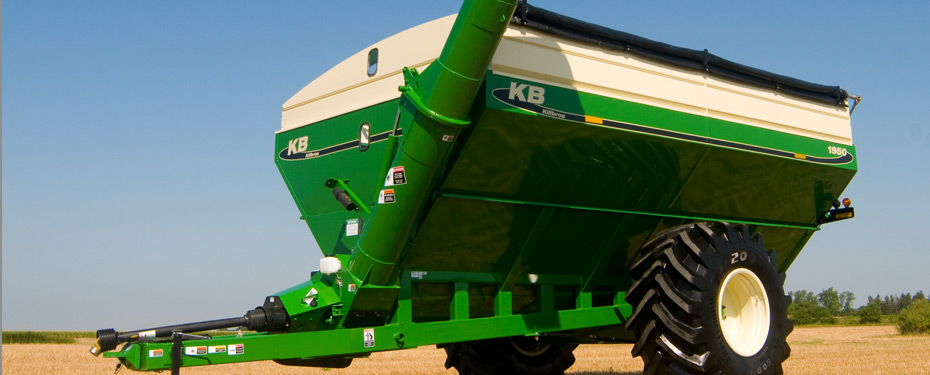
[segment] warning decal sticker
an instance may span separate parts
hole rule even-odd
[[[347,237],[350,236],[357,236],[359,232],[359,219],[357,218],[353,218],[355,219],[350,219],[346,221],[346,225],[345,234]]]
[[[379,192],[378,202],[379,204],[394,203],[395,201],[395,194],[394,189],[384,189]]]
[[[138,337],[139,335],[139,340],[154,339],[156,336],[156,331],[154,330],[148,330],[150,331],[139,332]]]
[[[207,354],[207,347],[205,346],[198,346],[196,347],[185,347],[185,355],[192,356],[200,355],[204,355]]]
[[[398,166],[391,169],[386,177],[384,184],[385,187],[400,185],[406,184],[406,178],[404,168],[403,166]]]
[[[228,345],[227,350],[227,354],[230,355],[240,355],[244,354],[244,345],[242,344],[231,344],[233,345]]]
[[[149,358],[163,357],[163,350],[161,349],[157,349],[153,350],[149,350]]]
[[[208,354],[225,353],[227,348],[225,347],[227,346],[209,346],[208,349]]]
[[[365,329],[364,332],[364,347],[367,348],[371,348],[375,346],[374,329]]]

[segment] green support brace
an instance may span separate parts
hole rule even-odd
[[[500,287],[500,291],[511,291],[521,276],[525,275],[526,267],[523,254],[531,251],[538,243],[555,211],[554,207],[542,207],[532,229],[527,237],[519,248],[511,254],[507,254],[501,264],[506,266],[509,265],[509,269],[502,270],[502,275],[504,279]]]
[[[495,311],[495,316],[505,316],[513,314],[512,299],[512,292],[500,290],[497,294],[494,301]]]
[[[617,226],[608,238],[604,240],[605,245],[597,248],[593,254],[586,269],[589,270],[583,277],[583,283],[581,289],[582,293],[591,291],[592,287],[592,282],[596,276],[601,275],[608,264],[609,256],[620,247],[621,243],[627,239],[629,229],[633,222],[634,215],[627,214],[622,216]]]
[[[412,308],[411,281],[410,272],[404,272],[401,277],[401,286],[398,297],[397,306],[392,319],[392,323],[397,324],[409,324],[413,322]]]
[[[469,305],[468,284],[463,282],[456,282],[454,285],[454,289],[453,296],[450,308],[452,320],[465,320],[469,319]]]

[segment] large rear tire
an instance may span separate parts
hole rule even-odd
[[[572,352],[577,345],[539,342],[535,337],[514,337],[508,338],[475,341],[449,344],[442,346],[447,354],[446,368],[455,368],[462,375],[503,375],[516,374],[539,375],[561,375],[573,364],[575,359]]]
[[[765,251],[761,234],[751,236],[746,225],[696,223],[669,229],[645,245],[631,271],[635,281],[625,298],[635,309],[625,326],[638,336],[631,353],[644,359],[644,374],[782,374],[781,364],[791,353],[785,339],[794,327],[787,318],[786,309],[791,300],[783,292],[784,274],[776,271],[774,250]]]

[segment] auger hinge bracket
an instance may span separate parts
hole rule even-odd
[[[464,119],[456,119],[445,116],[429,108],[422,100],[422,93],[416,82],[420,74],[415,70],[404,66],[403,71],[405,85],[397,87],[401,94],[416,107],[418,111],[429,118],[442,124],[454,127],[465,127],[471,123],[471,119],[467,117]]]

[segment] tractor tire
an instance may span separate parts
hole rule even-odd
[[[777,272],[775,250],[765,251],[761,233],[751,237],[747,226],[724,223],[697,223],[668,229],[643,247],[631,270],[635,282],[625,297],[633,307],[633,312],[626,324],[626,328],[635,332],[637,340],[632,350],[633,356],[641,356],[644,362],[644,374],[782,374],[782,363],[791,354],[785,338],[794,329],[785,312],[791,299],[783,291],[785,274]]]
[[[453,367],[462,375],[506,375],[515,374],[538,375],[561,375],[574,363],[575,359],[572,352],[577,345],[567,344],[542,344],[533,337],[514,337],[508,338],[475,341],[447,344],[442,346],[448,356],[444,366],[448,369]]]

